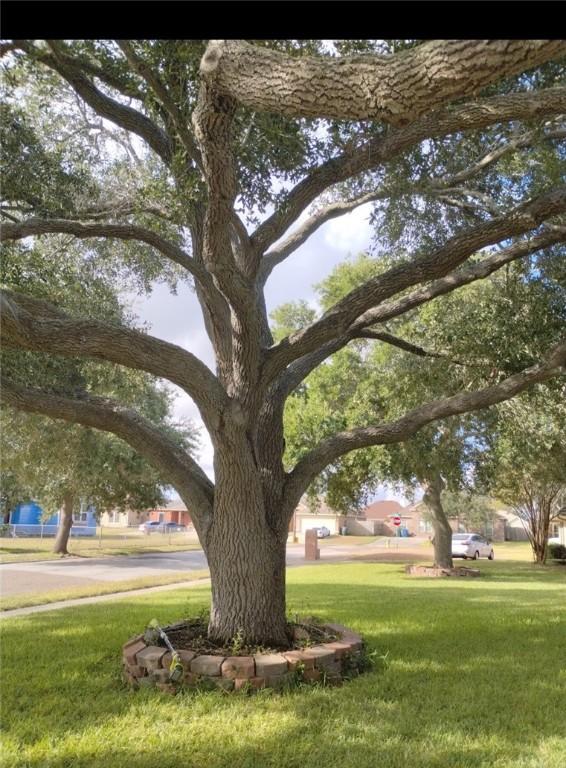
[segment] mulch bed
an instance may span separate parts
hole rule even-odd
[[[248,656],[260,653],[272,653],[293,650],[300,650],[313,645],[336,641],[339,636],[314,619],[288,623],[288,630],[289,644],[284,647],[280,646],[250,646],[237,644],[237,638],[230,644],[215,642],[207,637],[208,620],[202,617],[198,617],[185,620],[163,628],[175,650],[190,650],[199,655],[238,656]],[[153,629],[147,628],[144,639],[152,645],[165,646],[165,642],[161,638]]]
[[[462,567],[442,568],[431,565],[427,566],[410,565],[405,568],[406,574],[415,577],[426,577],[430,578],[441,577],[477,577],[481,576],[481,570],[474,568]]]

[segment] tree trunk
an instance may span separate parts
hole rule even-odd
[[[433,542],[434,550],[435,566],[442,568],[453,568],[452,551],[452,530],[443,509],[441,501],[441,493],[444,487],[444,483],[438,472],[434,478],[427,483],[425,494],[423,499],[425,503],[429,508],[431,512],[434,535]]]
[[[532,525],[533,533],[531,542],[533,550],[534,560],[536,564],[545,565],[548,552],[548,539],[550,527],[551,507],[551,503],[544,495],[539,495],[535,500],[532,512]]]
[[[53,548],[53,552],[64,555],[69,554],[67,547],[71,529],[73,522],[73,498],[71,494],[66,494],[64,497],[59,526]]]
[[[212,594],[209,637],[224,642],[230,642],[237,634],[245,643],[276,647],[289,647],[286,627],[285,590],[285,564],[287,529],[276,531],[270,527],[262,490],[260,473],[250,456],[244,451],[234,452],[229,456],[223,451],[215,464],[216,487],[212,522],[206,534],[204,545],[211,574]]]

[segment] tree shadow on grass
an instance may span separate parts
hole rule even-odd
[[[501,604],[502,591],[493,583],[452,585],[395,581],[392,585],[344,583],[347,573],[332,569],[326,582],[290,584],[289,607],[306,608],[324,618],[340,621],[363,632],[369,647],[387,655],[388,669],[363,676],[338,689],[301,690],[282,696],[243,697],[188,693],[174,699],[150,692],[131,693],[119,680],[121,644],[155,616],[165,623],[196,612],[208,604],[208,589],[178,590],[160,596],[34,616],[4,624],[4,718],[8,737],[22,752],[13,765],[140,767],[194,766],[258,768],[265,766],[321,766],[445,768],[481,767],[536,759],[540,745],[566,729],[562,685],[555,672],[566,658],[564,639],[564,603],[555,605],[544,582],[535,588],[507,587],[504,596],[508,604]],[[553,765],[542,758],[532,765]]]

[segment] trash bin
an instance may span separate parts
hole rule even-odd
[[[344,535],[343,536],[347,535],[347,528],[346,526],[342,526],[341,528],[340,526],[340,535]]]

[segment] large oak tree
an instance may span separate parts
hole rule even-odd
[[[2,341],[7,348],[55,356],[89,358],[145,371],[181,387],[196,403],[214,447],[214,484],[193,459],[139,414],[108,398],[81,397],[7,380],[2,383],[2,400],[16,408],[113,432],[145,456],[172,483],[190,509],[213,577],[210,635],[224,640],[240,632],[246,641],[285,645],[285,550],[289,520],[302,493],[325,466],[357,448],[403,441],[431,422],[495,404],[556,375],[566,362],[566,342],[540,352],[539,362],[478,390],[447,393],[443,399],[423,403],[391,422],[373,423],[326,437],[286,472],[284,465],[283,407],[287,398],[317,365],[361,335],[380,333],[383,323],[493,272],[508,263],[565,241],[559,218],[566,209],[566,191],[535,167],[527,179],[502,182],[496,200],[484,192],[481,180],[526,147],[559,159],[566,100],[558,63],[566,51],[562,41],[437,41],[392,43],[338,42],[332,51],[316,42],[170,41],[61,42],[19,41],[5,42],[15,152],[22,174],[36,163],[40,181],[25,183],[13,172],[5,193],[3,239],[9,242],[35,237],[73,236],[95,244],[104,258],[144,258],[150,253],[192,277],[217,362],[214,373],[190,351],[102,317],[80,317],[40,298],[13,291],[3,295]],[[274,344],[266,313],[264,287],[273,270],[325,222],[372,200],[378,232],[391,230],[396,211],[403,211],[407,222],[397,221],[399,249],[390,266],[351,290],[319,318]],[[61,130],[48,147],[26,148],[26,116],[15,111],[30,93],[36,94],[36,127],[43,113]],[[124,154],[109,170],[99,164],[97,139],[120,143]],[[77,142],[82,138],[77,159],[63,148]],[[53,99],[67,100],[58,112]],[[70,114],[79,115],[69,131]]]

